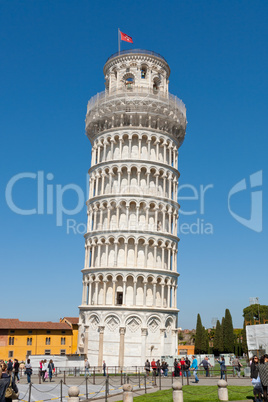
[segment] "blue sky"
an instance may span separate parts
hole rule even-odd
[[[186,103],[188,125],[185,141],[180,150],[179,169],[181,173],[180,185],[194,186],[198,192],[198,200],[181,200],[182,211],[197,211],[192,215],[181,215],[180,226],[184,223],[195,231],[208,224],[214,229],[212,234],[180,234],[178,269],[180,273],[178,293],[179,327],[194,329],[198,312],[205,326],[209,327],[213,317],[222,318],[226,307],[230,309],[236,327],[242,326],[242,311],[249,303],[249,297],[258,296],[261,304],[268,304],[266,287],[267,275],[267,133],[268,121],[267,107],[268,79],[267,27],[268,5],[266,1],[168,1],[164,2],[146,1],[125,2],[119,1],[0,1],[0,32],[1,54],[0,69],[1,145],[0,149],[1,163],[0,199],[1,205],[0,248],[2,298],[0,317],[27,320],[57,320],[62,316],[77,316],[82,294],[81,270],[84,262],[84,240],[82,235],[67,229],[67,219],[74,219],[77,225],[86,223],[86,210],[84,206],[79,213],[63,217],[63,226],[56,226],[56,186],[77,185],[86,193],[86,174],[90,164],[90,144],[85,135],[84,123],[87,103],[91,96],[104,90],[103,66],[107,58],[117,50],[117,27],[134,38],[134,46],[122,42],[122,49],[139,48],[153,50],[163,55],[171,66],[170,91]],[[54,198],[54,211],[50,215],[46,211],[46,200],[43,214],[21,215],[12,211],[5,198],[6,187],[14,175],[25,173],[44,175],[44,198],[50,190]],[[14,203],[22,209],[37,208],[37,180],[33,177],[16,182],[12,194]],[[230,203],[233,213],[250,220],[252,203],[255,229],[259,224],[262,216],[262,232],[257,232],[239,223],[228,211],[228,195],[233,186],[245,178],[246,190],[233,195]],[[263,208],[258,200],[251,203],[250,175],[262,171],[262,184],[254,188],[263,198]],[[64,206],[70,209],[77,205],[77,196],[70,191],[64,195]],[[200,211],[200,186],[213,185],[205,194],[204,211]],[[193,195],[193,191],[184,187],[179,196]]]

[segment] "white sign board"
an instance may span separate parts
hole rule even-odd
[[[247,343],[249,351],[254,350],[254,351],[262,349],[266,351],[267,354],[268,352],[268,324],[262,324],[258,325],[250,325],[246,326]]]

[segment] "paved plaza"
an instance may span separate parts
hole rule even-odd
[[[61,392],[61,383],[62,377],[54,378],[52,382],[47,382],[39,384],[39,380],[38,376],[32,376],[31,398],[30,399],[32,402],[36,402],[54,400],[60,400]],[[79,377],[66,377],[66,385],[62,383],[62,400],[67,401],[68,395],[68,389],[72,386],[78,386],[80,391],[80,400],[86,400],[86,383],[84,375]],[[96,376],[96,383],[94,386],[92,377],[88,377],[87,385],[88,389],[88,399],[99,398],[100,401],[104,401],[105,391],[105,384],[106,378],[102,376]],[[114,377],[112,375],[109,379],[109,401],[114,402],[122,400],[122,393],[121,376]],[[129,382],[133,387],[134,395],[136,396],[144,394],[144,378],[142,375],[140,381],[142,390],[139,390],[139,378],[135,376],[129,376]],[[28,402],[29,400],[29,385],[27,384],[25,376],[23,376],[18,386],[20,394],[19,397],[22,401]],[[199,383],[195,385],[193,378],[189,378],[189,385],[195,387],[201,387],[204,385],[217,385],[219,378],[201,378]],[[228,380],[228,385],[243,386],[250,386],[252,381],[248,378],[236,378],[230,377]],[[156,387],[151,376],[147,378],[146,383],[147,393],[156,392],[159,388],[159,377],[156,377]],[[170,389],[172,386],[172,377],[161,377],[161,389]],[[181,377],[175,379],[181,381]],[[186,381],[183,382],[186,386]]]

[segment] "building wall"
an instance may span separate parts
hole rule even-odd
[[[35,330],[19,329],[13,330],[0,330],[0,357],[6,361],[9,357],[16,358],[20,361],[25,360],[30,350],[30,355],[40,355],[45,354],[45,350],[50,350],[50,354],[61,354],[61,350],[65,350],[67,354],[71,354],[76,347],[77,343],[77,330],[74,338],[72,330],[65,330],[64,334],[62,330],[50,330],[50,334],[45,330],[39,329]],[[46,339],[50,337],[50,345],[46,344]],[[65,338],[65,344],[61,344],[62,338]],[[9,352],[13,352],[13,356],[9,356]],[[14,344],[8,344],[14,342]]]

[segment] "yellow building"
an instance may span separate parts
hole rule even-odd
[[[0,319],[0,359],[4,359],[4,360],[16,358],[20,361],[25,361],[26,357],[32,355],[67,355],[74,354],[77,348],[78,326],[78,318],[67,317],[62,319],[61,319],[59,323],[49,322],[31,322],[21,321],[17,319]]]

